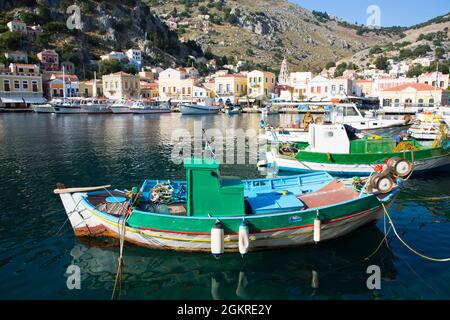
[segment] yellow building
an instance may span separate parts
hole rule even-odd
[[[420,107],[448,105],[449,103],[449,91],[426,84],[420,83],[413,83],[397,86],[389,89],[381,90],[380,95],[380,101],[384,107],[409,107],[418,106]]]
[[[126,73],[121,71],[109,75],[105,75],[102,77],[103,91],[104,95],[108,98],[113,99],[136,98],[140,98],[140,79],[138,75],[134,75]]]
[[[89,80],[85,81],[81,81],[79,84],[79,91],[81,96],[86,97],[93,97],[94,94],[93,89],[93,80]],[[96,82],[97,92],[97,96],[103,96],[103,86],[102,81],[98,80]]]
[[[216,96],[224,101],[224,102],[228,100],[232,103],[236,103],[239,99],[247,94],[247,77],[243,75],[239,74],[226,74],[228,75],[219,76],[215,78],[215,92]]]
[[[140,82],[141,90],[141,97],[145,99],[149,99],[156,100],[159,96],[159,90],[158,83],[154,82],[150,82],[142,81]]]
[[[42,103],[46,101],[43,97],[42,75],[38,66],[31,64],[15,64],[11,63],[9,68],[5,68],[0,71],[0,106],[5,108],[26,107],[34,103]]]
[[[191,100],[193,95],[193,90],[198,81],[196,77],[191,76],[187,70],[183,68],[174,69],[170,68],[163,71],[159,74],[159,95],[161,99]]]
[[[248,95],[253,98],[262,99],[272,93],[275,87],[275,81],[276,77],[274,73],[265,71],[254,70],[247,74],[247,81]]]

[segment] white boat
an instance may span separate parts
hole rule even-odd
[[[159,105],[158,103],[148,104],[141,100],[134,102],[130,108],[129,107],[131,113],[138,114],[144,114],[163,113],[170,113],[171,109],[170,105]]]
[[[92,98],[89,98],[81,100],[81,105],[82,111],[83,113],[92,114],[101,114],[110,113],[112,112],[110,108],[111,102],[107,99]]]
[[[414,114],[422,112],[434,112],[436,109],[436,107],[432,106],[391,106],[389,107],[385,106],[386,107],[382,107],[376,112],[386,114]]]
[[[303,120],[308,116],[309,120],[308,122],[302,121],[302,126],[298,125],[294,128],[286,128],[268,129],[263,137],[270,142],[304,142],[308,141],[308,126],[310,123],[321,124],[325,123],[332,124],[346,124],[358,130],[366,131],[407,125],[409,120],[405,118],[401,119],[387,119],[371,117],[364,117],[355,104],[339,104],[341,105],[327,106],[326,108],[324,116],[320,115],[315,116],[306,114]]]
[[[50,102],[52,104],[56,114],[79,114],[84,113],[84,111],[81,107],[81,99],[79,98],[65,98],[63,99],[55,99]]]
[[[47,104],[35,104],[31,105],[31,109],[32,108],[34,112],[39,113],[54,113],[55,111],[53,105],[49,103],[45,103]]]
[[[279,114],[279,110],[275,108],[271,107],[266,107],[262,109],[261,112],[263,116],[274,115]]]
[[[134,102],[131,100],[123,99],[115,102],[110,106],[110,110],[115,114],[127,114],[132,113],[130,109]]]
[[[443,134],[447,136],[448,132],[448,125],[442,115],[430,113],[419,113],[415,122],[408,130],[408,134],[412,137],[418,140],[435,140],[439,136]]]
[[[217,114],[222,108],[221,106],[217,106],[213,105],[212,104],[210,99],[203,99],[196,103],[188,103],[190,104],[184,103],[180,104],[180,110],[183,115],[189,115],[210,114]]]

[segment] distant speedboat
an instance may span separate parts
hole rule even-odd
[[[146,104],[145,102],[141,101],[137,101],[135,102],[134,102],[130,108],[129,108],[132,113],[137,114],[143,114],[164,113],[170,113],[171,109],[170,105],[160,105],[155,103],[153,104]]]
[[[210,105],[201,103],[193,103],[191,104],[181,104],[180,106],[180,110],[183,115],[190,115],[209,114],[217,114],[221,109],[221,107],[219,106]]]
[[[110,113],[112,112],[110,108],[111,102],[107,99],[92,98],[89,98],[81,100],[81,105],[82,111],[83,113],[92,114],[97,114],[102,113],[100,114]]]
[[[122,99],[115,102],[110,106],[112,113],[117,114],[127,114],[132,113],[130,109],[134,102],[131,100]]]

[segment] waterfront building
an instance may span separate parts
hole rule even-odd
[[[308,100],[313,101],[321,101],[329,99],[330,91],[331,87],[330,78],[321,75],[317,75],[309,81],[303,89],[303,96],[308,98]]]
[[[198,85],[193,87],[193,98],[196,99],[213,98],[214,96],[214,91],[211,90],[207,88],[202,85]]]
[[[418,77],[418,82],[431,85],[431,86],[440,88],[445,89],[449,88],[449,74],[444,74],[440,72],[433,72],[429,73],[424,73]]]
[[[40,62],[41,66],[41,68],[47,71],[54,71],[59,70],[59,54],[54,50],[47,49],[42,51],[37,54],[37,57]]]
[[[6,59],[12,62],[18,62],[27,64],[28,62],[28,56],[26,52],[20,51],[9,51],[11,52],[6,52],[4,55]]]
[[[184,68],[168,68],[159,74],[159,94],[160,98],[167,99],[178,99],[182,100],[187,99],[191,99],[193,92],[193,87],[197,84],[198,80],[194,77],[190,77],[186,69]]]
[[[108,98],[114,99],[135,98],[139,98],[140,94],[140,86],[139,75],[134,75],[126,73],[121,71],[107,75],[103,75],[102,80],[103,87],[103,91],[104,95]]]
[[[10,32],[19,32],[25,34],[27,33],[27,24],[19,20],[12,20],[7,23],[7,27],[8,27]]]
[[[449,91],[439,88],[434,87],[428,84],[420,83],[409,83],[380,91],[380,103],[385,107],[412,107],[417,106],[422,107],[448,105],[449,103]]]
[[[93,80],[88,80],[84,81],[80,81],[79,84],[79,91],[81,96],[84,97],[92,97],[94,96],[94,92],[93,88],[94,82]],[[96,82],[97,92],[97,96],[103,96],[103,88],[102,81],[98,80]]]
[[[418,82],[417,78],[409,78],[405,77],[395,78],[385,76],[383,77],[379,77],[374,79],[373,92],[373,96],[380,96],[382,90],[385,90],[397,87],[406,84],[413,84]]]
[[[247,94],[247,76],[239,74],[227,74],[225,75],[216,77],[214,83],[214,89],[216,96],[224,102],[229,101],[232,103],[237,103],[239,99]]]
[[[265,97],[268,97],[270,93],[274,91],[275,85],[275,79],[276,77],[274,73],[266,71],[254,70],[247,74],[247,91],[249,96],[256,99],[261,100]]]
[[[44,92],[46,93],[46,97],[50,100],[54,98],[60,97],[64,97],[64,86],[66,91],[65,96],[68,97],[76,97],[80,96],[80,87],[79,80],[77,76],[72,74],[67,74],[63,75],[58,73],[51,76],[50,80],[44,83]],[[65,86],[64,83],[64,79],[65,81]]]
[[[335,98],[344,99],[357,93],[354,90],[353,81],[352,79],[344,76],[341,77],[331,78],[330,81],[329,90],[330,88],[328,97],[332,99]],[[327,90],[327,88],[325,85],[325,90]]]
[[[141,95],[142,99],[150,99],[154,100],[158,98],[159,96],[159,90],[158,83],[156,82],[152,82],[140,81]]]
[[[373,97],[374,87],[374,81],[369,79],[359,79],[361,80],[356,80],[355,87],[354,91],[355,91],[357,96],[366,97]]]
[[[0,106],[4,108],[19,108],[28,107],[34,103],[42,103],[46,101],[43,97],[42,75],[40,72],[39,66],[32,64],[21,64],[11,63],[8,68],[3,68],[0,72]]]
[[[154,73],[150,70],[142,69],[139,73],[140,80],[146,82],[153,82],[155,81],[155,77]]]

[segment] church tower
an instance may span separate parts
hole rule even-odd
[[[281,85],[290,85],[290,76],[288,68],[288,63],[286,59],[287,58],[284,58],[281,65],[280,73],[278,79],[278,84]]]

